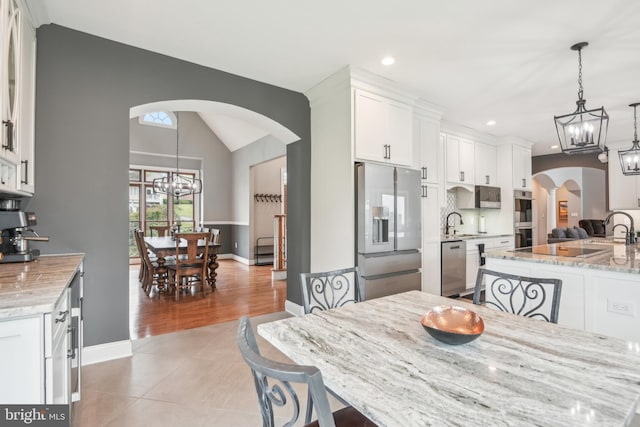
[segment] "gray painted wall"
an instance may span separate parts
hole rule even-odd
[[[36,193],[28,207],[38,214],[38,231],[51,237],[51,242],[40,246],[44,253],[86,252],[85,307],[85,346],[129,339],[127,186],[129,157],[129,109],[137,105],[174,99],[205,99],[233,104],[258,112],[280,123],[302,138],[287,147],[289,182],[289,269],[288,288],[289,298],[300,305],[301,300],[297,274],[309,269],[309,220],[310,112],[308,100],[302,94],[150,52],[54,25],[43,25],[38,30],[36,109]]]

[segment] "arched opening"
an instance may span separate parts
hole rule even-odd
[[[201,227],[220,229],[221,241],[218,258],[230,258],[247,266],[256,263],[255,248],[258,237],[272,237],[274,227],[267,226],[274,221],[274,214],[286,214],[285,198],[270,198],[267,204],[264,198],[257,198],[255,193],[275,195],[284,191],[285,185],[282,181],[286,171],[286,145],[299,140],[298,136],[282,125],[263,115],[235,105],[203,100],[172,100],[136,106],[130,109],[130,154],[129,219],[130,229],[142,228],[147,236],[150,231],[149,224],[171,226],[177,219],[188,231]],[[190,173],[202,181],[202,193],[175,204],[167,195],[159,203],[148,178],[163,173],[172,174],[178,162],[181,174]],[[179,117],[178,126],[148,126],[138,118],[160,111],[166,112],[168,117]],[[131,322],[140,322],[139,316],[131,316]],[[131,251],[135,251],[135,242],[131,242]],[[184,202],[193,202],[192,206],[184,206]],[[157,217],[151,217],[148,212],[154,212]],[[133,175],[138,181],[130,181]],[[209,298],[216,298],[215,294],[210,294]]]

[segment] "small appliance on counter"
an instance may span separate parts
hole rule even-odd
[[[36,215],[32,212],[25,212],[13,209],[8,211],[3,204],[4,210],[0,209],[0,226],[1,236],[0,251],[3,255],[0,260],[0,263],[23,262],[31,261],[37,258],[40,254],[39,249],[29,249],[28,245],[29,241],[50,241],[49,237],[40,236],[33,230],[30,227],[37,224]]]

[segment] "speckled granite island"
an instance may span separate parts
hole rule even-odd
[[[586,239],[520,249],[513,251],[489,251],[486,255],[486,268],[511,273],[528,276],[557,278],[562,280],[562,289],[558,323],[568,327],[595,332],[640,343],[640,245],[627,245],[605,239]]]
[[[32,262],[0,264],[0,379],[0,404],[71,404],[72,400],[79,400],[80,371],[82,347],[82,336],[83,254],[42,256]]]
[[[634,419],[640,400],[640,344],[630,345],[623,340],[572,329],[422,292],[412,291],[318,313],[258,325],[258,333],[298,364],[315,365],[321,370],[326,386],[380,426],[626,426]],[[424,331],[420,323],[421,316],[432,307],[444,304],[462,305],[475,311],[484,319],[485,331],[480,337],[469,343],[457,346],[440,343]]]

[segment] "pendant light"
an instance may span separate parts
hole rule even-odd
[[[628,105],[634,109],[634,139],[632,142],[632,147],[627,150],[618,151],[623,175],[640,175],[640,169],[639,165],[640,159],[640,142],[638,141],[637,128],[637,121],[636,108],[640,103],[635,103]]]
[[[153,179],[153,189],[154,193],[158,193],[170,195],[178,198],[194,194],[200,194],[202,191],[202,184],[201,180],[184,176],[180,174],[179,167],[179,117],[176,111],[176,171],[171,173],[171,177],[167,176],[160,178]]]
[[[603,107],[591,110],[587,110],[585,104],[586,100],[583,99],[582,72],[582,66],[581,53],[582,49],[589,45],[587,42],[581,42],[571,46],[571,50],[578,51],[579,69],[578,86],[579,84],[577,107],[573,113],[559,116],[554,116],[556,128],[562,151],[566,154],[575,154],[600,153],[604,152],[608,127],[608,115]]]

